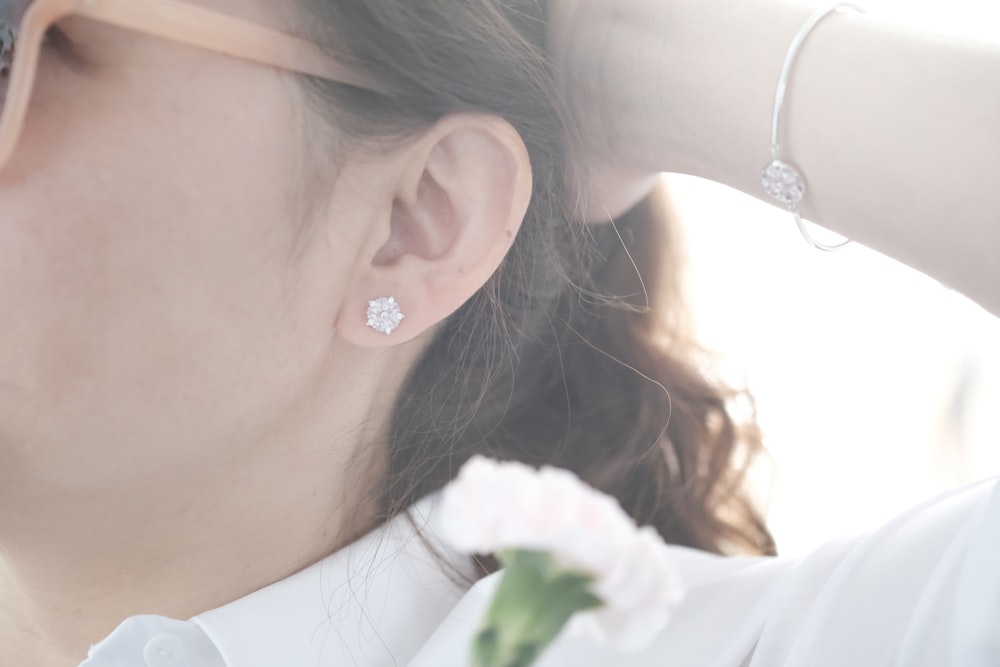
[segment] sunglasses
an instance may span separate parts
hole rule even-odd
[[[81,17],[265,65],[368,89],[373,88],[310,42],[180,0],[0,0],[0,169],[6,164],[15,149],[25,121],[39,60],[47,32],[58,22],[70,17]]]

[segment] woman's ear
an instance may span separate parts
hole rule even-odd
[[[368,231],[337,316],[337,335],[353,344],[366,347],[398,344],[415,338],[448,317],[479,290],[496,271],[514,241],[531,199],[532,175],[529,156],[520,135],[508,122],[496,116],[476,114],[453,114],[445,117],[403,151],[401,169],[391,171],[393,182],[378,190],[392,197]]]

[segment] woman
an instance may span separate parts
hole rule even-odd
[[[191,5],[155,0],[86,1],[48,33],[26,98],[30,29],[64,1],[0,3],[11,85],[5,90],[0,145],[16,134],[0,174],[2,294],[13,316],[4,330],[0,523],[0,638],[5,663],[45,666],[248,665],[457,664],[484,595],[467,584],[493,568],[448,554],[425,525],[438,490],[473,453],[569,467],[675,543],[691,595],[661,643],[633,664],[788,664],[844,634],[806,630],[803,612],[822,595],[825,575],[849,554],[840,544],[802,563],[756,558],[720,559],[705,552],[767,554],[775,550],[762,521],[739,487],[743,462],[760,447],[753,423],[738,423],[728,412],[742,395],[706,378],[698,352],[684,330],[663,202],[649,192],[651,173],[674,167],[747,188],[759,171],[774,69],[806,10],[792,5],[703,3],[666,9],[659,1],[553,3],[550,35],[541,3],[497,0],[357,3],[349,0],[199,0]],[[858,189],[832,156],[827,119],[809,117],[831,95],[850,112],[853,97],[834,89],[798,88],[800,161],[817,185],[810,216],[940,275],[990,307],[999,301],[989,246],[998,230],[963,217],[966,227],[939,233],[934,207],[968,205],[986,217],[1000,205],[987,187],[948,199],[912,197],[906,181],[949,149],[971,166],[995,166],[996,153],[926,133],[920,162],[904,154],[905,134],[850,148],[879,174],[878,193]],[[988,487],[959,494],[935,533],[915,542],[931,560],[912,563],[901,589],[918,592],[949,546],[975,556],[991,553],[956,537],[990,506]],[[928,57],[966,58],[966,71],[996,70],[996,53],[964,49],[844,18],[838,30],[906,46]],[[569,639],[548,656],[549,664],[627,664]],[[758,59],[760,84],[719,71],[734,64],[706,35]],[[958,86],[951,113],[996,108],[996,98]],[[887,96],[885,113],[907,107],[912,90],[940,82],[925,73]],[[860,113],[839,115],[833,128],[854,135],[864,123],[886,127]],[[328,60],[269,31],[299,34],[336,56]],[[912,205],[918,214],[899,231],[883,214]],[[740,100],[705,99],[711,76]],[[964,132],[997,144],[997,129],[982,122]],[[707,80],[673,65],[690,52]],[[662,99],[628,92],[651,81],[662,85]],[[403,318],[368,311],[392,297]],[[874,542],[896,554],[904,543],[885,535]],[[581,223],[626,212],[615,226]],[[826,62],[818,32],[811,65]],[[894,560],[859,572],[900,571]],[[884,594],[873,599],[907,604],[908,596]],[[23,101],[23,128],[10,120]],[[301,77],[295,68],[340,80]],[[853,215],[878,203],[871,219]],[[631,85],[610,85],[627,71]]]

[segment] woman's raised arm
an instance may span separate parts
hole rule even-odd
[[[809,189],[800,207],[803,216],[924,271],[1000,315],[1000,45],[915,30],[855,12],[841,11],[821,22],[807,39],[791,72],[779,138],[784,158],[802,169]],[[784,0],[551,0],[554,23],[553,49],[564,76],[567,94],[585,130],[581,160],[588,167],[586,214],[593,219],[622,210],[644,192],[653,173],[667,171],[703,176],[771,202],[759,183],[761,170],[770,160],[770,125],[778,74],[792,39],[817,6]]]

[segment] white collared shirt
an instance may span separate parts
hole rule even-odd
[[[465,591],[441,568],[440,557],[461,573],[471,574],[469,561],[433,539],[433,531],[426,525],[437,499],[432,496],[411,507],[412,523],[402,515],[322,561],[294,575],[225,606],[183,622],[151,615],[128,618],[111,636],[93,648],[81,667],[302,667],[373,665],[405,665],[454,607]],[[417,525],[442,556],[435,556],[413,528]]]
[[[722,558],[680,547],[672,548],[687,592],[669,627],[651,647],[637,655],[621,656],[589,639],[562,635],[538,663],[538,667],[660,667],[666,664],[688,667],[856,667],[877,665],[983,667],[1000,665],[1000,480],[995,479],[956,489],[910,511],[870,535],[829,544],[805,558]],[[129,618],[104,641],[92,648],[83,667],[468,667],[467,649],[500,575],[489,576],[468,590],[456,583],[404,516],[398,517],[367,536],[308,569],[221,608],[183,622],[150,615]],[[423,536],[460,572],[469,566],[466,559],[442,547],[430,528],[436,500],[433,496],[415,505],[412,511]]]

